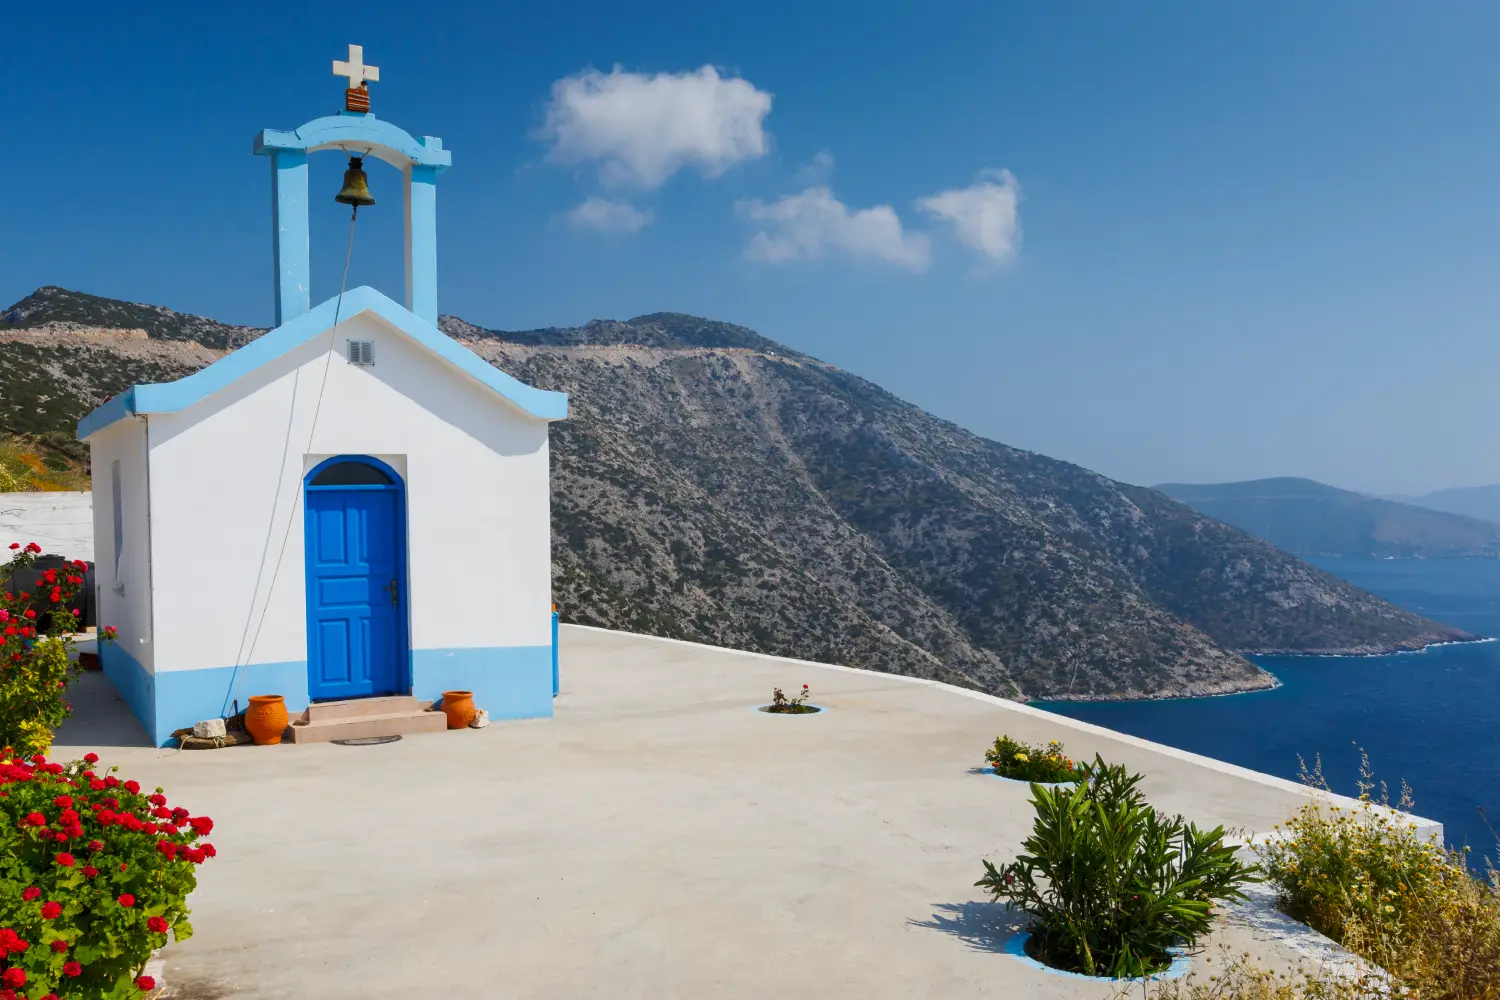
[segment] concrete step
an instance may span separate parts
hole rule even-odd
[[[294,722],[289,728],[292,743],[310,743],[337,740],[426,733],[447,731],[447,717],[440,711],[418,710],[365,715],[356,717]]]
[[[419,702],[415,697],[408,696],[386,696],[313,703],[301,715],[302,720],[310,723],[352,719],[376,715],[389,715],[421,711],[430,706]]]

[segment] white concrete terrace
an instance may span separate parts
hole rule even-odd
[[[1152,804],[1203,823],[1266,832],[1308,798],[1300,786],[1014,704],[930,682],[564,625],[556,716],[362,747],[323,744],[181,752],[154,750],[107,683],[94,674],[73,698],[79,714],[58,733],[59,758],[94,750],[129,776],[214,819],[218,858],[204,865],[191,903],[195,937],[165,952],[167,994],[184,1000],[470,996],[519,998],[884,997],[1110,997],[1110,986],[1039,971],[1002,952],[1018,921],[973,887],[983,859],[1007,860],[1032,826],[1027,787],[977,773],[985,747],[1001,732],[1033,742],[1060,738],[1074,758],[1101,754],[1142,772]],[[1230,913],[1214,940],[1281,968],[1326,947],[1260,901]],[[754,711],[775,687],[798,688],[806,682],[825,713],[779,718]]]

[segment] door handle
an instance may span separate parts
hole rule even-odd
[[[390,593],[392,606],[398,605],[398,583],[394,577],[385,589]]]

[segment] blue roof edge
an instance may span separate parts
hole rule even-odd
[[[534,388],[504,372],[457,343],[433,325],[369,286],[361,286],[344,293],[342,307],[334,297],[189,376],[172,382],[136,385],[100,406],[79,421],[77,435],[80,441],[133,414],[179,412],[332,328],[336,311],[341,323],[368,310],[404,332],[420,344],[492,390],[535,419],[547,421],[566,419],[568,407],[567,393]]]

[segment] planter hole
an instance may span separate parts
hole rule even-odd
[[[357,738],[332,740],[331,743],[342,746],[365,746],[392,743],[402,739],[401,735],[380,736]]]

